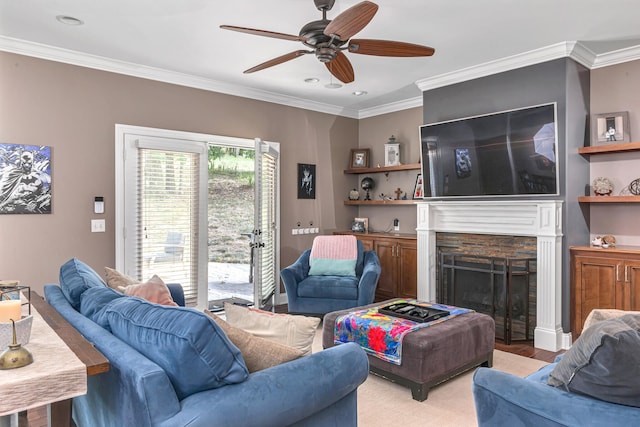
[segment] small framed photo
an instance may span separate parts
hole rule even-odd
[[[627,143],[631,141],[629,127],[629,115],[627,111],[622,112],[606,113],[593,115],[591,130],[592,132],[592,145],[596,146],[600,145],[622,143]]]
[[[352,223],[351,231],[355,233],[365,233],[364,222],[360,221],[355,221],[355,219]]]
[[[390,143],[392,144],[387,143],[385,146],[385,166],[396,166],[400,165],[400,150],[399,143]]]
[[[414,190],[413,199],[422,199],[424,196],[424,184],[422,174],[418,174],[416,180],[415,187],[414,185]]]
[[[357,217],[359,218],[354,218],[354,222],[363,223],[364,227],[363,226],[364,233],[368,233],[369,229],[368,225],[369,221],[369,219],[367,218]]]
[[[370,149],[351,149],[350,164],[350,169],[363,168],[368,168],[369,166],[370,153]]]

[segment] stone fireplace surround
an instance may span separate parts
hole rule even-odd
[[[562,279],[562,200],[449,201],[439,201],[418,202],[417,208],[418,274],[418,299],[426,301],[436,301],[436,269],[437,263],[436,232],[487,234],[537,237],[537,292],[536,325],[534,333],[534,347],[551,351],[570,348],[572,334],[563,332],[562,325],[561,299]]]

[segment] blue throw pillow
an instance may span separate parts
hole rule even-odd
[[[84,291],[92,287],[106,287],[106,285],[97,273],[89,266],[76,258],[72,258],[60,267],[59,279],[62,292],[71,305],[77,310],[80,308],[80,297]]]
[[[115,299],[124,297],[124,295],[108,287],[91,287],[81,294],[80,301],[80,306],[79,310],[81,314],[108,330],[110,330],[108,321],[104,315],[104,309],[109,303]]]
[[[180,400],[194,393],[244,381],[248,378],[248,371],[239,350],[209,316],[193,309],[153,304],[136,297],[128,297],[114,300],[105,307],[104,314],[114,335],[125,342],[165,370]]]

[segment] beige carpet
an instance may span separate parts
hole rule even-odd
[[[474,369],[431,389],[427,400],[419,402],[412,399],[410,389],[396,384],[371,374],[358,390],[358,426],[363,427],[419,426],[458,427],[477,426],[471,386]],[[494,362],[493,369],[511,373],[522,377],[534,372],[548,363],[496,350],[494,354]],[[321,324],[312,348],[314,352],[322,349]]]

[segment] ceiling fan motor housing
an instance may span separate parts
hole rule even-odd
[[[326,11],[331,10],[335,2],[335,0],[314,0],[314,3],[317,9],[322,11]]]

